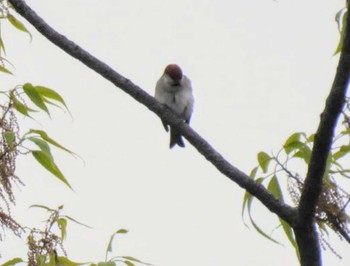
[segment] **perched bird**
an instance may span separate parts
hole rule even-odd
[[[189,125],[191,117],[193,110],[194,100],[192,92],[191,82],[187,76],[183,75],[181,68],[175,64],[169,64],[165,69],[163,74],[158,81],[156,85],[155,92],[155,98],[161,103],[167,106],[174,111],[177,116],[182,119]],[[180,147],[185,147],[181,134],[174,128],[170,127],[170,148],[174,147],[177,143]],[[162,120],[165,129],[168,133],[169,128],[167,123]]]

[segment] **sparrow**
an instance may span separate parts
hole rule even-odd
[[[178,65],[174,64],[169,64],[165,69],[163,74],[157,82],[155,90],[155,98],[161,103],[165,105],[171,109],[178,117],[188,124],[190,123],[191,116],[193,110],[194,100],[192,92],[192,88],[190,79],[184,75],[181,69]],[[181,147],[185,147],[184,142],[180,133],[176,128],[170,127],[170,148],[174,147],[176,144]],[[169,131],[169,126],[163,119],[162,121],[164,127],[167,132]]]

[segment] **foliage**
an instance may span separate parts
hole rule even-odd
[[[28,253],[27,259],[18,258],[14,258],[1,265],[4,266],[10,266],[25,263],[29,266],[57,266],[55,265],[70,266],[86,265],[93,266],[117,266],[119,262],[129,266],[135,266],[136,264],[151,265],[131,256],[115,256],[108,260],[108,254],[113,251],[112,247],[115,236],[129,232],[125,229],[120,229],[111,235],[106,251],[105,261],[95,263],[87,262],[75,262],[69,259],[63,245],[63,243],[67,235],[67,227],[69,222],[71,221],[86,227],[88,226],[79,222],[71,217],[66,215],[62,215],[63,206],[59,206],[56,210],[42,205],[32,205],[31,207],[41,208],[49,212],[49,216],[45,223],[44,229],[33,228],[27,229],[29,232],[27,237]]]
[[[345,240],[350,244],[350,218],[347,212],[347,207],[350,201],[350,195],[346,190],[342,188],[343,184],[348,182],[350,177],[350,168],[343,168],[344,162],[350,155],[350,101],[347,97],[345,107],[343,111],[343,120],[342,127],[332,143],[332,149],[328,157],[326,168],[323,178],[322,191],[320,195],[315,215],[317,228],[319,233],[319,242],[324,249],[329,248],[335,255],[339,256],[328,241],[329,229],[336,233],[340,238]],[[258,166],[252,169],[250,177],[263,185],[279,200],[283,202],[287,199],[291,200],[294,206],[298,206],[301,194],[304,184],[304,178],[309,164],[315,136],[314,134],[308,135],[303,132],[296,132],[289,136],[284,143],[283,146],[276,155],[267,153],[262,151],[257,154]],[[276,243],[279,243],[258,226],[252,215],[252,203],[254,198],[250,193],[246,192],[243,199],[242,216],[247,212],[250,221],[256,231],[266,238]],[[340,39],[334,54],[335,55],[342,51],[346,28],[346,22],[348,11],[346,7],[337,12],[335,17],[340,35]],[[291,226],[279,217],[279,227],[282,228],[289,241],[294,248],[299,258],[299,253],[295,238]],[[286,190],[280,189],[284,185],[286,186]]]
[[[37,129],[30,129],[21,136],[16,112],[32,120],[35,113],[43,110],[50,118],[50,107],[54,106],[65,110],[70,113],[64,100],[59,93],[47,87],[25,83],[7,91],[0,91],[0,108],[2,112],[0,122],[1,135],[0,140],[0,197],[3,201],[3,205],[7,208],[7,213],[10,213],[9,203],[16,203],[12,188],[15,183],[23,184],[22,180],[15,174],[17,156],[31,154],[36,160],[41,165],[66,185],[71,188],[70,184],[55,162],[51,150],[52,146],[74,155],[74,153],[49,136],[45,131]],[[5,213],[4,208],[0,202],[0,225],[3,229],[7,228],[19,236],[28,231],[27,241],[28,251],[28,259],[14,258],[0,265],[9,266],[25,263],[29,266],[53,266],[57,265],[68,266],[89,265],[108,266],[116,266],[119,262],[129,266],[139,264],[152,265],[130,256],[115,256],[108,260],[108,253],[112,253],[112,246],[115,235],[125,234],[129,231],[121,228],[111,236],[106,252],[105,261],[96,263],[84,262],[75,262],[69,259],[63,246],[63,242],[67,235],[68,222],[72,222],[88,227],[69,216],[61,214],[63,206],[54,209],[41,205],[32,205],[31,207],[41,208],[49,212],[49,216],[45,223],[44,229],[21,227],[10,215]],[[24,25],[11,12],[12,6],[5,0],[0,0],[0,19],[5,19],[15,28],[31,35]],[[10,62],[1,55],[6,53],[0,29],[0,73],[13,74],[4,64]]]
[[[109,242],[107,246],[105,257],[105,261],[104,262],[100,262],[96,264],[92,264],[89,266],[116,266],[118,262],[122,262],[122,263],[127,265],[128,266],[135,266],[135,262],[140,264],[147,265],[153,265],[148,263],[143,262],[140,260],[130,256],[115,256],[108,260],[108,253],[114,252],[113,251],[113,244],[112,246],[115,237],[119,234],[124,234],[128,233],[128,230],[124,229],[120,229],[111,235]]]
[[[12,74],[12,72],[8,69],[7,65],[12,63],[10,63],[4,56],[6,54],[5,45],[2,37],[1,30],[1,26],[2,26],[1,22],[4,21],[8,22],[8,24],[12,26],[16,29],[20,31],[28,33],[31,39],[32,37],[30,33],[23,23],[13,14],[14,12],[12,7],[8,2],[7,0],[0,0],[0,72],[3,72],[8,74]]]
[[[338,30],[340,34],[340,38],[336,49],[334,53],[334,55],[340,53],[342,50],[343,46],[343,42],[345,35],[346,29],[345,25],[347,24],[345,23],[347,16],[347,8],[345,7],[338,11],[335,17],[338,27]]]
[[[28,117],[32,118],[31,114],[39,111],[28,106],[27,102],[31,102],[49,115],[49,109],[47,105],[52,105],[66,108],[66,105],[61,96],[53,90],[42,86],[34,86],[28,83],[21,86],[17,86],[13,89],[6,91],[0,91],[0,108],[1,112],[0,125],[1,136],[0,139],[0,197],[2,200],[0,204],[0,224],[3,229],[8,229],[18,236],[24,233],[23,227],[16,222],[10,215],[10,203],[15,203],[15,197],[13,191],[13,185],[22,185],[23,181],[16,175],[16,161],[18,155],[27,155],[31,154],[41,165],[69,187],[69,183],[56,164],[53,157],[50,146],[52,146],[73,154],[71,151],[61,145],[49,136],[45,131],[36,129],[31,129],[22,135],[20,133],[17,117],[18,113]],[[17,259],[13,259],[4,265],[11,265],[22,261]],[[64,220],[58,220],[63,229]],[[28,238],[28,245],[31,246],[30,238]]]
[[[347,183],[350,177],[350,168],[343,168],[344,161],[350,157],[350,100],[347,98],[347,103],[343,113],[344,120],[339,133],[334,139],[331,152],[328,157],[327,164],[323,179],[322,192],[320,196],[316,210],[315,216],[319,234],[319,240],[323,248],[329,247],[337,256],[335,251],[329,243],[327,239],[329,229],[333,231],[341,238],[350,243],[350,218],[347,212],[347,207],[350,200],[350,195],[342,188],[342,184]],[[252,171],[250,177],[262,184],[278,199],[282,201],[289,199],[296,206],[298,206],[303,185],[304,175],[309,163],[314,140],[314,134],[308,135],[302,132],[296,132],[289,136],[277,154],[268,154],[265,152],[259,152],[257,156],[258,164]],[[246,208],[250,220],[253,226],[260,234],[274,242],[279,243],[269,236],[260,228],[252,217],[252,204],[254,197],[246,191],[243,201],[243,206],[242,210],[244,215]],[[298,250],[291,227],[286,222],[279,218],[280,227],[282,228],[288,239],[298,254]],[[280,189],[284,184],[287,189]]]
[[[69,187],[70,185],[55,162],[51,150],[52,146],[73,154],[71,151],[61,145],[49,136],[45,131],[36,129],[30,129],[21,136],[18,123],[18,113],[28,117],[32,119],[32,114],[39,111],[28,106],[27,102],[32,103],[42,110],[49,114],[49,110],[48,105],[59,106],[66,108],[66,105],[61,96],[53,90],[42,86],[34,86],[28,83],[21,86],[17,86],[13,89],[6,91],[0,91],[0,109],[1,113],[0,124],[1,137],[0,138],[0,197],[3,201],[0,204],[0,222],[2,227],[11,229],[16,235],[20,235],[21,227],[9,216],[10,210],[9,203],[15,203],[15,199],[13,191],[13,185],[23,184],[23,182],[16,174],[16,162],[17,156],[30,154],[46,169]]]
[[[65,102],[61,96],[55,91],[49,88],[42,86],[34,86],[28,82],[26,84],[17,86],[12,89],[5,91],[0,91],[0,178],[0,225],[3,230],[8,229],[19,236],[23,232],[23,228],[10,216],[10,203],[15,204],[15,197],[13,191],[13,185],[23,185],[23,181],[16,175],[16,164],[17,156],[31,154],[35,160],[52,174],[69,187],[69,183],[55,162],[51,151],[51,147],[55,147],[71,154],[75,154],[50,137],[45,131],[37,129],[30,129],[21,136],[18,121],[18,113],[32,119],[34,114],[42,110],[50,116],[50,106],[55,106],[69,111]],[[5,64],[11,64],[5,57],[5,47],[1,32],[1,22],[5,21],[19,31],[28,33],[31,38],[31,35],[25,26],[15,17],[13,7],[5,0],[0,0],[0,72],[8,74],[12,74]]]

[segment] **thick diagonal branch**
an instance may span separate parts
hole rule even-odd
[[[348,14],[344,27],[346,27],[345,37],[343,41],[343,48],[340,57],[334,81],[329,95],[327,98],[325,107],[322,113],[318,129],[315,136],[314,144],[306,177],[298,208],[298,221],[296,225],[293,229],[295,234],[300,253],[301,265],[306,266],[317,266],[322,265],[320,251],[319,238],[317,234],[314,217],[319,196],[321,195],[323,177],[326,169],[327,161],[333,141],[334,133],[338,120],[344,106],[350,71],[350,36],[349,32],[350,26],[350,17]]]
[[[172,112],[160,104],[151,96],[126,78],[119,74],[106,64],[91,55],[76,44],[57,32],[52,28],[21,0],[9,0],[19,14],[20,14],[40,32],[44,36],[67,53],[95,71],[151,110],[171,125],[177,127],[188,141],[208,160],[221,172],[257,198],[271,211],[279,216],[291,224],[295,223],[296,213],[295,209],[275,199],[272,194],[267,191],[264,187],[253,180],[233,166],[216,151],[197,133],[183,122],[176,118]]]
[[[315,136],[314,145],[312,152],[309,166],[307,176],[305,180],[303,189],[299,205],[299,219],[301,224],[313,218],[319,196],[321,193],[322,181],[326,166],[329,153],[331,148],[335,130],[339,116],[343,109],[345,102],[345,98],[347,90],[350,71],[350,23],[349,25],[350,17],[348,14],[345,27],[346,27],[345,37],[343,42],[343,46],[333,84],[329,95],[327,98],[325,107],[322,113],[318,129]]]

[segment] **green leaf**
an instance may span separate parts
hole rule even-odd
[[[342,13],[342,16],[338,16],[338,19],[336,16],[336,19],[338,23],[338,29],[340,29],[340,38],[336,49],[333,55],[335,55],[341,52],[342,51],[345,34],[346,30],[346,26],[347,10],[346,11]],[[342,23],[339,22],[342,21]]]
[[[6,142],[10,149],[13,149],[14,148],[15,134],[13,131],[5,131],[7,132],[3,132],[3,136],[6,141]]]
[[[32,102],[41,109],[43,110],[50,116],[49,110],[48,109],[41,95],[40,94],[32,84],[28,83],[27,83],[23,85],[23,89],[24,91]]]
[[[92,227],[87,225],[80,222],[75,219],[71,218],[73,217],[67,216],[65,215],[64,217],[67,219],[72,221],[80,225],[84,226],[88,228],[92,228]]]
[[[133,257],[129,256],[122,256],[121,258],[131,261],[137,262],[145,265],[153,265],[148,263],[147,263]]]
[[[10,98],[13,102],[13,105],[16,110],[20,113],[28,117],[32,118],[29,114],[29,112],[33,112],[37,111],[30,108],[29,108],[24,104],[20,101],[19,101],[15,95],[13,89],[10,93]]]
[[[254,167],[251,171],[249,177],[253,179],[255,179],[258,169],[258,167]]]
[[[46,266],[45,262],[46,260],[46,255],[39,255],[37,256],[36,257],[36,266],[41,266],[45,265]]]
[[[350,169],[342,169],[344,170],[340,170],[337,172],[343,176],[343,177],[350,178]]]
[[[8,261],[3,264],[0,265],[2,266],[11,266],[16,264],[19,263],[23,262],[24,261],[20,258],[14,258]]]
[[[297,149],[298,147],[299,149],[300,150],[296,152],[293,156],[294,157],[300,158],[304,160],[306,164],[309,164],[311,156],[311,150],[307,145],[303,143],[299,143],[295,142],[296,145],[293,146]]]
[[[118,230],[114,233],[111,236],[108,244],[107,251],[108,252],[112,252],[112,244],[114,237],[118,234],[124,234],[128,232],[128,230],[124,229],[120,229]]]
[[[327,158],[325,170],[323,177],[324,179],[328,179],[330,170],[331,170],[332,162],[332,155],[333,154],[329,153]]]
[[[255,222],[252,216],[251,211],[251,205],[253,198],[250,198],[248,201],[248,214],[251,222],[255,230],[261,235],[271,241],[277,244],[281,244],[280,243],[271,237],[266,234]]]
[[[339,133],[342,135],[349,135],[350,133],[350,128],[347,128],[343,130]]]
[[[107,261],[109,262],[100,262],[96,265],[99,266],[116,266],[116,263],[112,261]]]
[[[77,266],[82,265],[87,263],[85,262],[74,262],[65,257],[61,256],[58,256],[57,259],[57,263],[58,261],[57,265],[64,266]]]
[[[61,239],[64,240],[66,236],[66,230],[67,224],[67,220],[63,218],[59,218],[57,221],[58,226],[61,232]]]
[[[248,191],[246,191],[243,198],[242,211],[241,213],[243,221],[246,226],[248,226],[244,220],[244,215],[246,207],[248,203],[248,202],[252,196]]]
[[[55,210],[43,205],[34,204],[29,207],[31,208],[42,208],[46,210],[51,212],[55,211]]]
[[[128,233],[128,230],[126,229],[120,229],[114,234],[124,234]]]
[[[60,103],[69,111],[67,106],[64,100],[61,96],[60,94],[59,94],[55,91],[49,88],[42,86],[36,86],[37,91],[41,94],[40,95],[46,98],[49,98],[59,102]]]
[[[279,217],[280,222],[285,233],[288,239],[291,243],[293,246],[294,247],[296,248],[297,246],[294,236],[293,232],[290,226],[287,222],[280,218]]]
[[[16,110],[22,114],[26,116],[31,117],[29,114],[29,110],[28,107],[23,104],[15,98],[13,98],[13,105]]]
[[[32,151],[32,153],[34,157],[41,165],[55,176],[64,183],[70,188],[72,189],[72,188],[60,170],[54,162],[52,157],[51,157],[46,153],[42,151],[36,150]]]
[[[291,148],[293,148],[292,144],[297,143],[301,143],[300,141],[301,137],[302,137],[306,138],[306,134],[302,132],[296,132],[289,136],[287,140],[285,142],[283,146],[284,149],[287,154],[289,154],[291,152]]]
[[[31,133],[39,134],[42,139],[58,148],[59,148],[73,155],[75,155],[75,153],[74,153],[68,149],[64,147],[50,137],[48,135],[45,131],[41,130],[31,129],[28,131]]]
[[[244,214],[247,203],[248,203],[248,199],[253,196],[247,191],[246,190],[243,199],[242,209],[242,213],[241,213],[243,221],[244,221]],[[258,166],[253,168],[249,176],[250,178],[255,179],[258,170]],[[260,183],[265,179],[262,178],[258,178],[256,181]],[[247,224],[245,222],[244,223],[247,227]]]
[[[251,194],[247,191],[246,191],[243,198],[242,211],[242,218],[244,221],[243,217],[244,218],[245,209],[250,201],[254,198],[252,194]],[[265,179],[261,177],[257,179],[256,180],[257,183],[262,183],[264,180]],[[247,226],[245,222],[243,223]]]
[[[254,197],[249,193],[245,198],[243,203],[242,212],[242,216],[244,211],[245,206],[247,206],[248,215],[251,223],[256,231],[264,237],[277,244],[281,244],[280,243],[269,236],[256,224],[252,216],[251,212],[251,208]],[[256,182],[261,183],[263,182],[265,178],[258,178],[256,181]]]
[[[276,199],[281,200],[283,201],[283,197],[282,193],[277,177],[274,175],[270,180],[270,181],[267,188],[274,196]]]
[[[23,23],[16,19],[13,15],[9,14],[7,16],[7,20],[17,29],[24,32],[28,33],[30,37],[30,39],[32,39],[32,35],[31,34],[24,25]]]
[[[5,73],[10,74],[12,75],[13,73],[6,68],[4,66],[0,65],[0,71]]]
[[[285,141],[284,146],[288,146],[289,144],[293,142],[298,141],[300,140],[301,136],[306,136],[305,133],[301,132],[296,132],[294,133],[288,137],[289,138]]]
[[[342,145],[337,152],[334,153],[333,156],[334,159],[337,160],[348,154],[350,151],[350,145]]]
[[[290,226],[287,222],[280,218],[279,219],[279,220],[286,235],[288,239],[294,248],[297,256],[300,261],[300,256],[298,246],[295,240],[295,238],[293,232],[293,231]]]
[[[135,264],[130,261],[126,260],[124,261],[123,261],[126,265],[131,266],[135,266]]]
[[[263,152],[260,152],[257,154],[257,158],[259,165],[265,174],[267,172],[269,163],[270,163],[271,159],[271,158],[267,153]]]
[[[139,260],[130,256],[121,256],[121,258],[132,261],[140,263],[141,263],[143,262]]]
[[[250,193],[246,192],[244,198],[242,209],[242,217],[246,206],[247,208],[248,214],[250,221],[252,224],[255,230],[264,237],[277,244],[281,244],[280,243],[266,234],[255,222],[252,216],[251,209],[252,203],[254,198]],[[261,177],[256,180],[256,182],[261,183],[266,179]]]
[[[4,43],[2,38],[0,35],[0,54],[2,49],[2,51],[3,51],[6,56],[6,52]]]
[[[53,158],[51,152],[50,148],[46,141],[43,140],[35,137],[28,137],[27,140],[29,140],[36,144],[40,149],[43,152],[48,156],[52,158]]]
[[[268,185],[268,190],[278,199],[283,201],[283,196],[282,191],[277,178],[276,176],[273,176],[270,181]],[[296,242],[294,238],[293,232],[289,224],[282,219],[280,217],[279,220],[286,235],[289,241],[290,241],[294,248],[298,256],[299,256],[299,253],[298,248]]]
[[[293,151],[294,153],[292,157],[302,158],[307,164],[309,163],[311,155],[311,148],[305,143],[301,141],[297,140],[292,140],[294,141],[288,141],[288,144],[284,144],[283,148],[287,154],[291,154]]]
[[[251,222],[255,230],[261,235],[271,241],[275,243],[276,244],[282,245],[280,244],[282,243],[280,243],[276,240],[266,234],[255,222],[251,216],[252,215],[249,215]]]
[[[315,137],[315,133],[314,133],[310,135],[307,139],[308,142],[314,142]]]
[[[56,255],[54,251],[51,251],[49,255],[49,263],[46,265],[44,266],[56,266]]]

